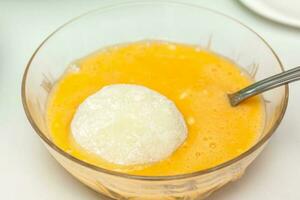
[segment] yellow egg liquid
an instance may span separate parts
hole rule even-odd
[[[262,131],[264,119],[264,104],[258,96],[248,100],[236,107],[230,107],[226,94],[240,89],[250,84],[252,80],[237,66],[231,61],[209,51],[194,46],[160,41],[142,41],[133,43],[124,44],[106,48],[76,61],[57,82],[51,92],[48,100],[47,115],[47,121],[52,139],[60,148],[81,160],[107,169],[135,175],[155,176],[174,175],[188,173],[210,168],[234,158],[247,150],[259,139]],[[159,162],[144,165],[124,166],[110,163],[84,150],[73,140],[70,128],[72,118],[77,108],[86,98],[100,89],[104,86],[117,83],[125,83],[142,85],[157,91],[174,102],[184,118],[188,128],[188,136],[185,142],[169,157]]]

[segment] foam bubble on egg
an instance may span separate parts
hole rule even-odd
[[[146,164],[159,161],[164,159],[171,155],[185,140],[187,136],[187,128],[182,115],[173,102],[157,92],[146,87],[132,84],[115,84],[104,87],[94,94],[86,98],[78,108],[71,123],[71,128],[72,136],[78,144],[88,152],[95,154],[109,162],[122,165],[127,165]]]

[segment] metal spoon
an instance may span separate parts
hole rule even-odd
[[[270,77],[257,82],[238,91],[234,93],[228,94],[228,96],[231,106],[236,106],[243,101],[251,97],[266,91],[283,85],[294,81],[300,80],[300,66],[297,67],[292,69],[291,69]]]

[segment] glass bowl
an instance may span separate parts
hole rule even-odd
[[[265,102],[266,117],[264,129],[261,137],[258,142],[245,152],[233,159],[214,167],[192,173],[172,176],[136,176],[112,171],[92,165],[76,158],[59,148],[51,139],[45,120],[45,114],[47,98],[50,90],[71,62],[103,47],[119,43],[123,43],[146,39],[165,40],[198,45],[218,53],[234,61],[252,76],[256,81],[283,71],[283,68],[277,56],[268,44],[255,32],[238,21],[232,18],[211,10],[190,4],[165,1],[133,1],[135,2],[120,3],[95,10],[74,19],[60,27],[46,38],[34,53],[29,62],[24,73],[22,85],[22,98],[25,111],[29,121],[49,151],[60,164],[80,181],[106,196],[115,199],[200,199],[204,198],[223,185],[240,177],[249,165],[263,149],[281,121],[287,106],[288,96],[288,87],[284,86],[262,94]]]

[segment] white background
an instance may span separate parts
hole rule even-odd
[[[43,39],[57,27],[66,21],[82,13],[113,1],[98,1],[94,0],[84,1],[53,1],[18,1],[0,0],[0,136],[0,199],[7,200],[15,199],[32,200],[36,199],[43,200],[65,199],[63,200],[101,199],[97,193],[84,186],[67,173],[48,153],[29,124],[24,114],[20,98],[21,79],[24,68],[31,55]],[[273,200],[293,200],[300,199],[300,86],[300,82],[290,85],[290,99],[287,112],[281,125],[265,150],[250,168],[242,179],[226,186],[211,196],[209,200],[252,200],[256,199]],[[291,68],[300,64],[300,30],[281,25],[262,18],[251,12],[235,0],[188,0],[184,2],[190,2],[215,9],[234,17],[243,22],[255,30],[266,39],[278,54],[286,68]]]

